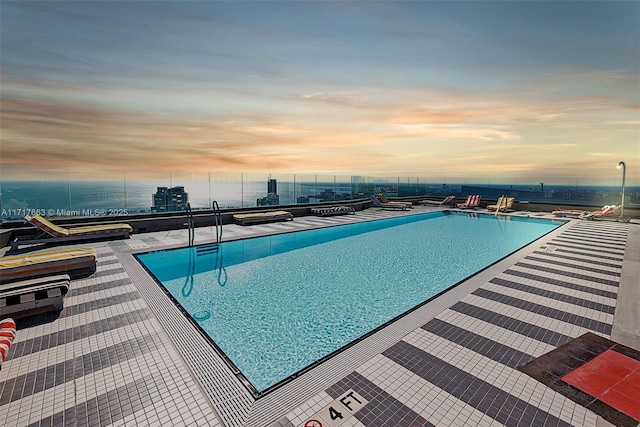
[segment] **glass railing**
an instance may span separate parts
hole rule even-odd
[[[3,180],[0,184],[0,209],[2,221],[21,219],[26,215],[40,214],[50,218],[87,217],[122,217],[137,214],[160,214],[184,210],[187,202],[196,210],[210,209],[213,201],[217,201],[222,210],[255,207],[333,203],[366,199],[371,195],[383,192],[390,198],[425,198],[440,199],[452,194],[462,198],[469,194],[480,194],[484,200],[495,200],[502,195],[533,203],[547,203],[559,206],[583,205],[598,207],[607,204],[621,204],[621,189],[620,185],[605,187],[578,185],[508,183],[473,183],[463,177],[433,178],[408,177],[389,178],[341,175],[233,173],[197,173],[169,172],[154,180],[134,178],[135,173],[122,172],[109,181],[98,181],[87,179],[87,171],[48,172],[41,180],[19,181]],[[626,186],[625,191],[625,207],[640,207],[640,187]]]

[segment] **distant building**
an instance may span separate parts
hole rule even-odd
[[[266,206],[279,205],[279,197],[277,193],[277,180],[269,178],[268,183],[268,193],[266,197],[260,198],[257,199],[257,206]]]
[[[171,187],[173,188],[163,187],[157,187],[157,191],[153,196],[153,205],[151,209],[152,212],[168,212],[181,211],[185,210],[188,200],[188,193],[185,192],[183,186]]]

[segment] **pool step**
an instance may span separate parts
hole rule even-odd
[[[196,247],[196,255],[198,256],[210,254],[219,252],[219,244],[217,243],[213,243],[211,244],[199,246]]]

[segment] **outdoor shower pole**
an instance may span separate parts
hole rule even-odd
[[[622,168],[623,172],[622,179],[621,202],[621,209],[620,218],[622,218],[624,213],[624,192],[625,184],[626,166],[625,162],[621,161],[620,161],[617,166],[618,169]]]

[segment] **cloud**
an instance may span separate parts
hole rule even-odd
[[[545,170],[547,163],[553,164],[557,155],[597,152],[599,148],[589,143],[613,137],[610,128],[603,129],[603,118],[624,117],[632,108],[622,107],[607,96],[579,96],[550,99],[535,96],[527,89],[507,94],[438,86],[410,88],[402,85],[390,88],[356,87],[346,90],[336,85],[305,92],[295,85],[286,84],[286,96],[276,89],[254,92],[244,89],[189,91],[180,94],[169,91],[149,91],[152,97],[137,103],[136,95],[146,93],[121,91],[115,96],[106,88],[78,84],[10,79],[2,90],[2,164],[13,169],[55,167],[108,173],[113,170],[164,173],[189,166],[192,171],[242,172],[263,171],[276,173],[281,171],[319,173],[423,175],[426,171],[444,176],[480,177],[492,174],[491,167],[501,165],[498,174],[507,175],[528,172],[534,165]],[[513,161],[513,157],[527,158],[521,164]]]

